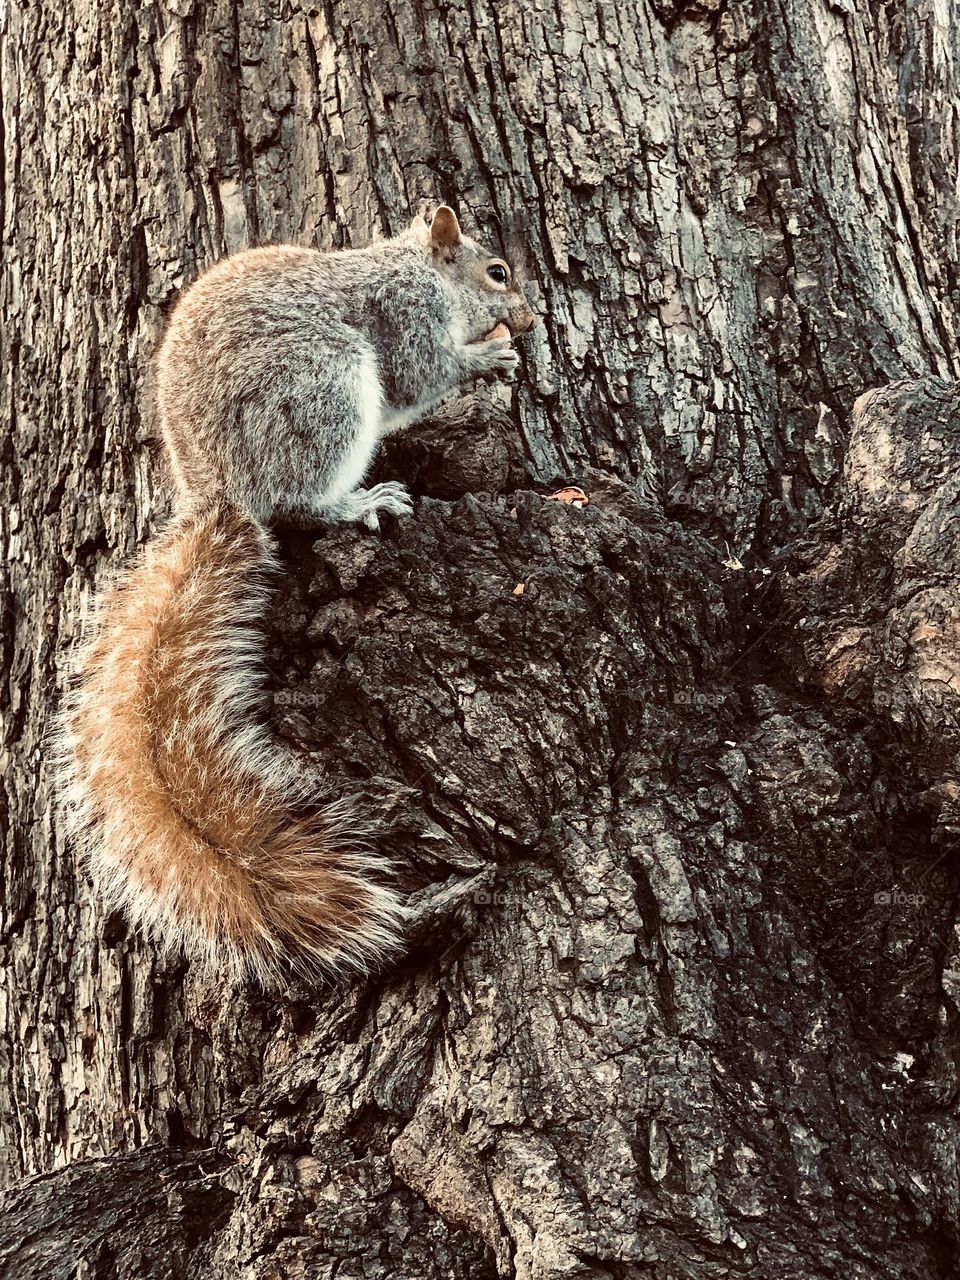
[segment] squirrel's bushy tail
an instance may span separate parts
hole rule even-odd
[[[266,727],[261,631],[276,565],[272,536],[250,518],[224,504],[176,520],[98,606],[96,633],[84,653],[77,683],[64,716],[68,814],[106,899],[160,940],[206,960],[212,969],[269,983],[289,966],[308,976],[371,966],[396,948],[402,907],[384,881],[388,867],[369,852],[347,801],[318,805]]]

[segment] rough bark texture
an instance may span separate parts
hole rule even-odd
[[[0,1014],[0,1145],[8,1191],[0,1213],[0,1275],[15,1277],[459,1278],[953,1277],[960,1264],[960,962],[956,860],[960,836],[960,557],[956,521],[960,467],[956,252],[960,15],[952,5],[753,0],[742,5],[581,1],[198,5],[73,4],[14,8],[0,23],[3,272],[0,281],[3,448],[3,958],[8,980]],[[362,243],[432,196],[448,199],[491,240],[521,238],[541,311],[513,397],[477,397],[393,445],[379,467],[418,493],[417,516],[374,535],[344,527],[285,537],[288,568],[267,639],[278,729],[331,779],[366,794],[419,912],[409,954],[395,970],[343,991],[227,992],[162,959],[101,912],[52,822],[44,738],[69,648],[94,588],[162,519],[146,379],[165,310],[182,284],[220,254],[255,242]],[[582,511],[543,499],[560,480],[584,485],[594,501]]]

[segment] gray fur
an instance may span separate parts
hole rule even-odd
[[[364,490],[359,487],[383,435],[406,427],[432,409],[447,394],[481,374],[513,374],[519,359],[509,338],[480,341],[502,321],[516,334],[534,321],[519,284],[497,287],[485,274],[487,263],[500,261],[460,233],[454,215],[446,209],[446,240],[439,244],[422,218],[402,235],[362,249],[330,253],[285,246],[248,251],[216,265],[186,293],[174,313],[158,360],[157,401],[182,507],[218,494],[264,523],[287,516],[317,520],[360,520],[375,528],[378,511],[410,512],[410,499],[399,482]],[[451,224],[457,240],[448,243]]]

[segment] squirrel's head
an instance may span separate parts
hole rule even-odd
[[[465,341],[470,342],[480,340],[501,324],[506,324],[513,337],[533,327],[535,317],[526,298],[521,280],[507,262],[462,233],[456,214],[448,205],[437,208],[429,220],[421,216],[413,220],[411,228],[428,250],[434,265],[455,289],[462,318],[466,326]]]

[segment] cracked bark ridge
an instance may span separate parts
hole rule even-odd
[[[188,1257],[199,1259],[229,1213],[233,1197],[229,1189],[228,1162],[216,1152],[188,1152],[151,1148],[121,1157],[88,1162],[29,1179],[4,1196],[0,1244],[0,1275],[18,1280],[62,1280],[73,1277],[169,1275],[174,1280],[184,1274],[180,1261]]]

